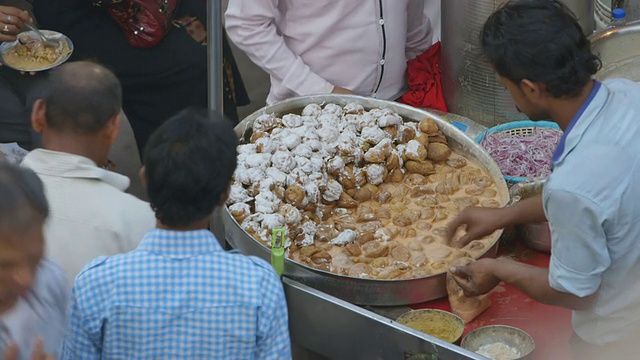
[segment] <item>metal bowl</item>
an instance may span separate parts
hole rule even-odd
[[[435,309],[424,309],[420,310],[412,310],[405,313],[399,317],[396,321],[401,324],[448,342],[456,344],[460,344],[460,340],[465,329],[464,321],[458,316],[452,313],[446,311]],[[441,337],[424,330],[428,323],[443,323],[447,330],[447,336]]]
[[[421,278],[394,280],[386,280],[366,279],[344,276],[316,269],[293,261],[285,258],[284,276],[349,302],[360,305],[393,306],[420,303],[446,296],[446,281],[445,272]],[[337,95],[329,94],[294,98],[260,109],[249,116],[236,126],[235,131],[241,142],[248,142],[251,135],[253,123],[258,116],[269,112],[280,116],[290,113],[300,113],[305,106],[312,103],[321,104],[332,103],[342,106],[352,103],[358,103],[368,110],[374,108],[388,108],[402,116],[406,120],[419,121],[427,116],[433,118],[448,140],[451,148],[473,160],[488,173],[497,185],[501,204],[505,205],[509,199],[509,192],[499,168],[492,158],[477,144],[458,129],[438,116],[424,110],[393,102],[352,95]],[[259,257],[267,261],[270,261],[270,250],[245,232],[235,220],[225,206],[221,216],[226,241],[233,247],[245,254]],[[482,257],[495,257],[497,253],[498,239],[502,233],[502,229],[492,234],[492,245]]]
[[[626,78],[638,82],[640,81],[640,49],[637,45],[640,40],[640,21],[633,21],[625,25],[604,30],[594,33],[589,39],[592,45],[592,49],[595,53],[599,54],[602,62],[602,68],[594,77],[599,80],[605,80],[611,78]]]
[[[462,341],[461,347],[471,351],[476,352],[483,346],[495,343],[502,343],[510,347],[516,349],[521,356],[513,360],[529,359],[535,348],[535,343],[532,337],[524,331],[515,327],[503,325],[492,325],[478,328],[466,335]]]

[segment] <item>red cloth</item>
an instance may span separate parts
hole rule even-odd
[[[437,42],[421,55],[407,62],[408,67],[407,72],[407,82],[409,86],[409,90],[396,101],[415,107],[426,108],[426,107],[446,112],[448,111],[444,98],[441,80],[440,62],[441,48],[440,42]]]

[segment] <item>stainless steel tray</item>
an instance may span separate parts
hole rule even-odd
[[[445,273],[437,274],[421,278],[396,280],[380,280],[353,278],[319,270],[287,259],[285,263],[284,275],[299,282],[354,304],[382,306],[413,304],[440,298],[446,295]],[[441,130],[447,137],[451,148],[476,161],[479,166],[485,169],[496,183],[501,204],[506,205],[509,199],[509,191],[499,168],[492,158],[477,144],[458,129],[435,114],[398,103],[352,95],[318,95],[290,99],[258,110],[239,123],[235,130],[241,141],[247,141],[251,134],[254,120],[259,116],[266,113],[272,113],[280,116],[289,113],[300,113],[305,106],[312,103],[321,104],[332,103],[343,106],[352,102],[361,104],[365,109],[380,108],[388,108],[402,116],[406,120],[419,121],[427,116],[433,118]],[[225,238],[228,243],[245,254],[257,256],[270,261],[270,251],[243,230],[225,207],[222,212]],[[498,239],[502,233],[501,229],[493,234],[493,244],[483,256],[495,257],[497,252]]]

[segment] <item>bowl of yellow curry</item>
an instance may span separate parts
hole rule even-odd
[[[454,344],[459,344],[460,340],[465,329],[464,321],[456,315],[446,311],[434,309],[423,309],[421,310],[413,310],[403,314],[396,321],[401,324],[429,335]]]

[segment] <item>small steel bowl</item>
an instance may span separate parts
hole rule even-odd
[[[456,344],[460,344],[460,340],[465,329],[464,321],[461,318],[454,314],[446,311],[435,309],[423,309],[421,310],[412,310],[401,315],[396,321],[401,324],[448,342]],[[435,322],[443,323],[447,328],[447,333],[445,336],[428,333],[429,324]]]
[[[524,331],[515,327],[503,325],[491,325],[478,328],[466,335],[461,344],[461,347],[476,353],[482,346],[497,343],[502,343],[515,349],[520,353],[520,357],[513,360],[529,359],[535,348],[535,343],[532,337]]]

